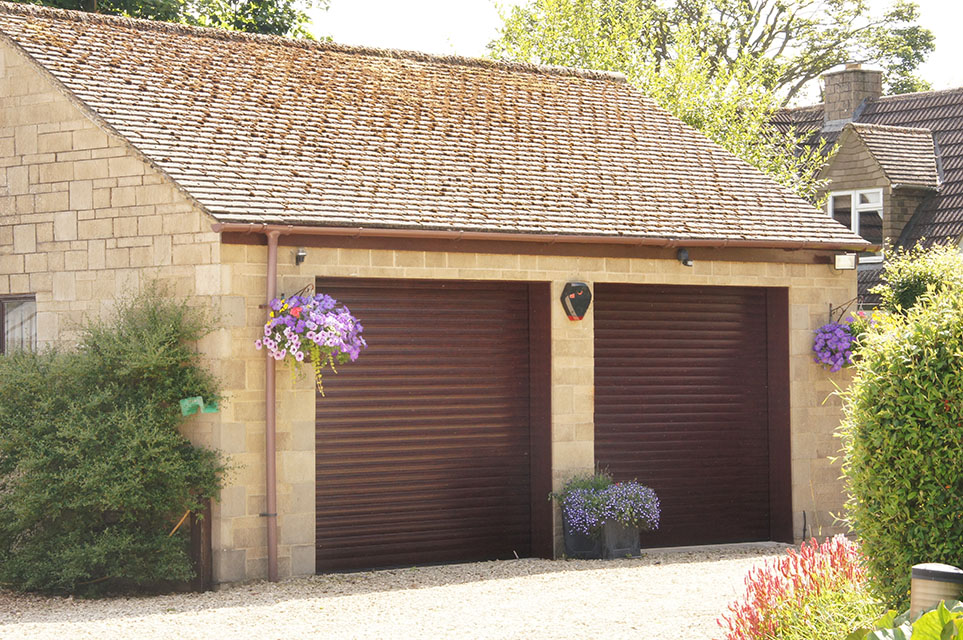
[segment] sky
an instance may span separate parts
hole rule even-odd
[[[342,44],[414,50],[430,53],[476,57],[485,55],[485,45],[496,37],[501,22],[493,0],[331,0],[328,11],[310,11],[314,20],[313,30],[316,35],[328,35]],[[922,75],[937,89],[963,86],[963,38],[960,33],[963,22],[963,3],[958,0],[917,0],[921,10],[920,23],[933,31],[936,37],[936,49],[921,69]],[[871,7],[878,10],[891,4],[893,0],[870,0]],[[526,0],[500,0],[501,6],[523,4]]]

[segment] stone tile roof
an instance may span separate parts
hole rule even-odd
[[[942,181],[938,192],[924,200],[898,240],[900,246],[911,247],[922,240],[926,244],[957,242],[963,235],[963,88],[895,95],[867,101],[856,119],[856,123],[925,129],[932,133],[942,174]],[[784,129],[789,121],[799,127],[820,127],[822,123],[823,105],[787,110],[781,114],[777,126]]]
[[[0,3],[0,35],[26,51],[72,94],[188,192],[219,222],[580,235],[859,246],[863,241],[818,210],[685,126],[611,74],[357,48]]]
[[[880,165],[890,184],[935,189],[939,188],[939,175],[932,133],[928,129],[857,123],[851,123],[845,126],[852,128]]]

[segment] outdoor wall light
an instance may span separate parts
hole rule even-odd
[[[307,252],[305,248],[301,247],[296,250],[295,256],[295,262],[296,266],[301,265],[305,260],[307,256]]]
[[[562,290],[561,299],[562,305],[569,319],[573,321],[581,320],[584,316],[590,304],[592,296],[589,286],[585,283],[579,282],[567,282]]]
[[[680,248],[677,252],[677,258],[683,266],[692,267],[694,263],[690,257],[688,251],[684,248]]]
[[[835,255],[835,270],[851,270],[856,269],[857,262],[855,253],[847,253],[845,254],[839,254]]]

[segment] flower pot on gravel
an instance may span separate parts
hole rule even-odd
[[[640,555],[640,543],[639,532],[658,529],[660,510],[659,500],[653,490],[635,481],[614,484],[608,473],[599,472],[593,475],[576,477],[566,483],[560,491],[552,493],[551,497],[560,503],[562,512],[565,555],[571,558],[616,558]]]
[[[586,534],[575,529],[563,515],[563,531],[565,555],[567,558],[582,559],[600,559],[603,557],[601,536],[597,534]]]
[[[636,526],[629,526],[615,520],[606,520],[602,528],[601,540],[602,558],[609,559],[632,557],[637,557],[641,555],[640,542],[640,528]]]

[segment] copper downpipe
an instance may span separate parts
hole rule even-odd
[[[267,536],[268,580],[273,582],[278,580],[277,506],[276,451],[276,391],[275,384],[276,362],[269,350],[265,349],[266,384],[265,405],[266,414],[265,429],[266,508],[263,516],[267,518]],[[268,305],[277,295],[277,248],[280,230],[271,230],[266,232],[268,246],[267,265],[267,301]]]

